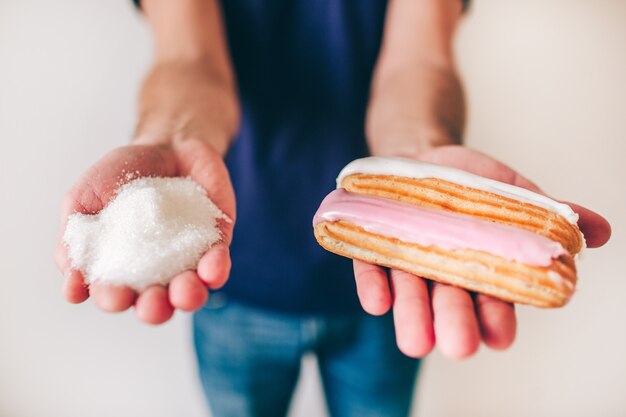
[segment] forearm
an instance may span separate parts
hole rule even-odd
[[[461,142],[465,118],[465,104],[463,90],[455,68],[452,47],[452,38],[461,14],[461,2],[457,0],[393,0],[389,5],[381,50],[373,78],[367,116],[366,130],[370,151],[377,155],[396,155],[415,156],[424,150],[435,146]]]
[[[206,141],[221,155],[225,154],[238,128],[239,111],[234,74],[227,49],[220,9],[216,0],[143,0],[142,6],[153,32],[155,43],[155,57],[153,66],[143,84],[139,98],[139,111],[135,142],[142,143],[170,143],[191,138]]]

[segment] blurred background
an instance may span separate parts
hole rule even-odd
[[[127,0],[0,0],[0,356],[0,417],[203,416],[208,414],[195,374],[188,315],[179,313],[165,326],[151,327],[137,323],[132,311],[117,315],[102,314],[89,302],[77,306],[66,304],[60,296],[60,277],[52,263],[61,195],[84,170],[110,148],[127,143],[134,127],[136,93],[152,56],[148,28]],[[519,307],[519,330],[517,343],[507,352],[480,351],[476,357],[462,362],[448,361],[435,352],[427,358],[418,385],[413,415],[433,417],[626,416],[626,283],[622,261],[626,248],[626,142],[623,130],[626,120],[626,0],[476,0],[457,36],[457,54],[469,97],[468,145],[501,159],[541,185],[551,195],[588,206],[606,216],[613,225],[613,238],[605,248],[587,251],[579,265],[579,290],[568,307],[553,311]],[[307,358],[292,409],[292,416],[322,416],[326,413],[313,357]]]

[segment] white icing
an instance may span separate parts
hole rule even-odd
[[[368,157],[352,161],[344,167],[337,178],[337,188],[341,188],[341,184],[344,178],[353,174],[393,175],[414,178],[438,178],[461,185],[489,192],[540,207],[561,215],[572,224],[577,224],[578,216],[568,205],[560,203],[542,195],[523,188],[486,178],[458,169],[435,164],[418,161],[412,159],[396,157]]]

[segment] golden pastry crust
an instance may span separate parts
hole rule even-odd
[[[409,272],[422,277],[485,294],[510,302],[553,308],[565,305],[573,293],[577,281],[575,265],[571,256],[563,255],[553,261],[551,265],[546,267],[533,266],[509,260],[484,252],[467,249],[449,250],[431,246],[423,246],[376,234],[367,231],[347,221],[322,221],[315,226],[314,233],[319,244],[326,249],[339,255]]]
[[[540,207],[527,203],[501,196],[497,194],[464,186],[436,178],[417,179],[390,175],[353,174],[344,178],[341,185],[349,192],[370,195],[399,201],[424,207],[435,208],[468,215],[524,229],[539,234],[559,243],[571,254],[579,253],[583,246],[583,238],[577,226],[569,222],[561,215]]]

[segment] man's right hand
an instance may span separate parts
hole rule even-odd
[[[169,145],[134,145],[117,148],[105,156],[90,168],[64,197],[61,219],[61,235],[56,248],[55,261],[64,278],[63,293],[68,302],[81,303],[91,296],[98,307],[108,312],[121,312],[134,305],[138,318],[146,323],[159,324],[169,320],[177,308],[186,311],[198,310],[207,301],[208,289],[219,289],[227,280],[230,269],[229,245],[231,240],[235,217],[235,199],[229,176],[221,155],[206,143],[199,140],[189,139]],[[168,287],[155,285],[138,294],[129,287],[110,285],[96,281],[87,286],[81,272],[72,268],[62,237],[69,216],[74,213],[94,214],[102,210],[113,197],[119,187],[134,177],[156,176],[167,177],[176,176],[191,177],[205,189],[210,198],[233,222],[219,221],[223,239],[208,250],[199,262],[196,270],[185,271],[174,277]]]
[[[209,197],[233,222],[219,221],[224,240],[211,248],[200,260],[196,270],[184,272],[173,278],[168,287],[153,286],[138,294],[129,288],[102,284],[96,280],[87,286],[81,273],[72,268],[63,241],[59,239],[56,252],[56,262],[64,277],[64,295],[69,302],[79,303],[91,296],[98,307],[111,312],[123,311],[134,305],[139,319],[147,323],[158,324],[168,320],[176,308],[190,312],[201,307],[208,297],[208,289],[220,288],[227,280],[230,269],[229,249],[235,218],[235,197],[223,158],[239,126],[239,109],[234,76],[228,53],[219,3],[215,0],[184,0],[176,1],[142,0],[142,8],[153,32],[155,43],[155,62],[143,84],[139,99],[138,125],[133,145],[115,149],[95,164],[65,196],[60,227],[63,234],[68,216],[76,212],[93,214],[102,210],[115,194],[116,190],[132,176],[189,176],[205,188]]]

